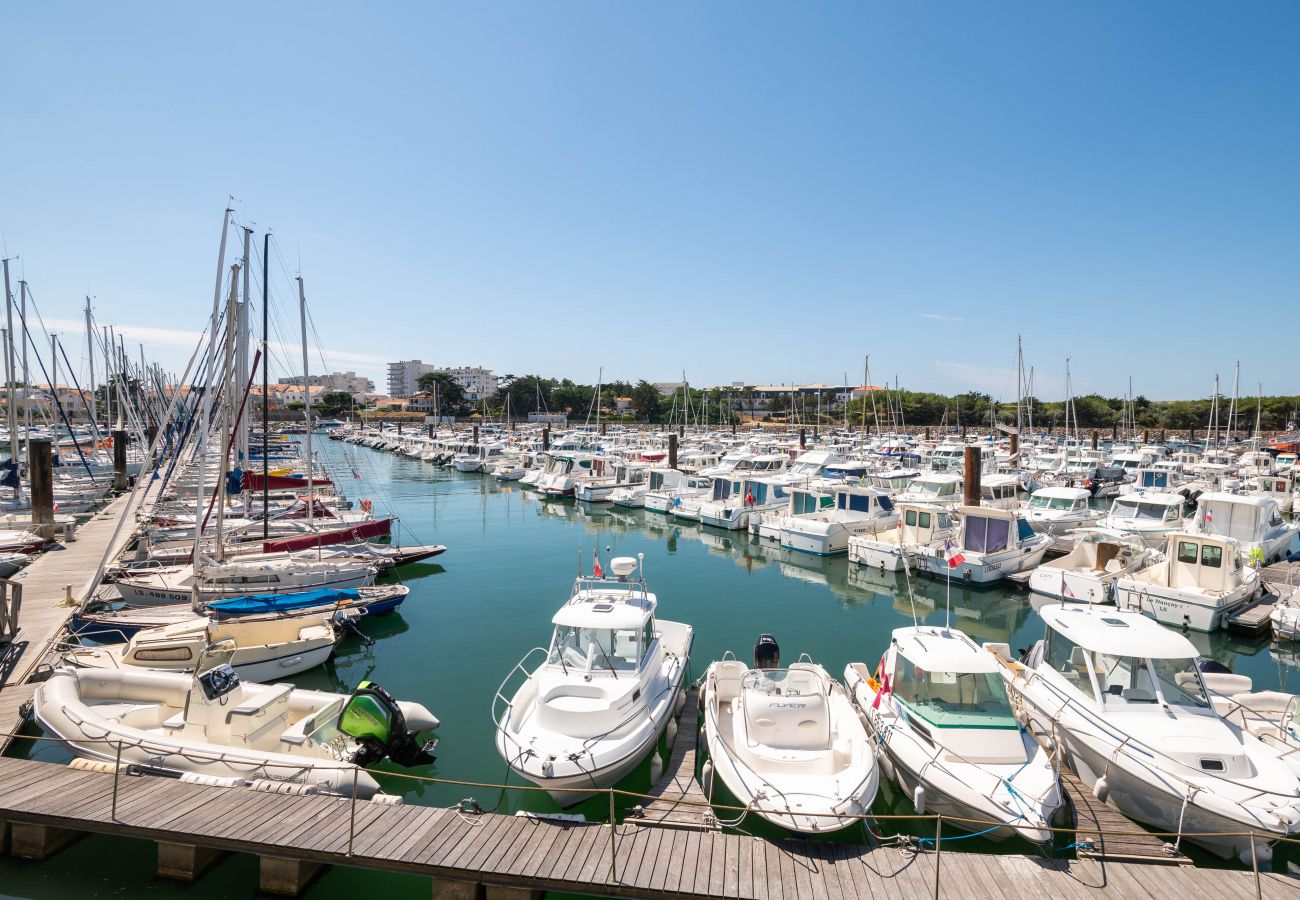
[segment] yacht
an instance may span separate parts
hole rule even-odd
[[[955,508],[963,503],[962,477],[956,474],[941,473],[939,474],[924,474],[917,477],[908,484],[907,489],[895,494],[895,499],[900,502],[925,503]]]
[[[876,534],[883,530],[896,531],[899,515],[887,493],[870,485],[836,487],[832,494],[832,503],[829,508],[781,517],[773,524],[765,517],[764,525],[774,524],[780,534],[780,543],[783,548],[820,556],[834,556],[847,553],[849,542],[854,536]]]
[[[705,723],[703,732],[709,755],[702,774],[702,786],[711,800],[717,795],[716,778],[746,808],[773,824],[797,833],[818,834],[837,831],[856,825],[869,810],[877,792],[879,776],[874,747],[844,687],[805,655],[787,668],[779,668],[779,649],[770,635],[762,635],[755,649],[755,668],[750,668],[729,653],[709,666],[705,674],[702,701]]]
[[[973,506],[958,509],[961,521],[957,541],[932,555],[916,555],[915,560],[917,570],[938,578],[955,577],[972,584],[989,584],[1003,579],[1008,575],[1030,570],[1040,563],[1054,539],[1049,535],[1034,532],[1021,512]]]
[[[1049,605],[1040,611],[1047,635],[1027,653],[1023,663],[1004,661],[1003,670],[1021,717],[1030,731],[1056,743],[1056,749],[1097,797],[1129,817],[1160,831],[1176,833],[1220,856],[1252,865],[1252,854],[1263,864],[1272,856],[1268,838],[1290,836],[1300,831],[1300,781],[1274,750],[1221,717],[1213,707],[1199,670],[1196,647],[1185,637],[1136,612],[1083,604]]]
[[[864,663],[850,663],[844,671],[845,684],[879,747],[878,754],[882,769],[910,799],[918,815],[938,813],[944,816],[1004,823],[995,829],[982,825],[959,826],[994,841],[1017,835],[1040,845],[1053,840],[1052,823],[1064,802],[1053,757],[1016,721],[997,659],[959,630],[946,627],[916,626],[894,629],[890,643],[873,674]]]
[[[657,466],[648,470],[646,478],[638,484],[625,486],[613,491],[609,498],[614,505],[626,508],[644,508],[651,493],[670,491],[685,484],[688,476],[683,471]]]
[[[1130,576],[1162,560],[1163,556],[1136,536],[1102,529],[1091,529],[1078,533],[1072,550],[1064,556],[1039,565],[1030,575],[1028,585],[1034,593],[1062,600],[1092,603],[1107,603],[1111,601],[1115,581],[1121,577]]]
[[[1185,499],[1181,494],[1151,491],[1141,491],[1116,497],[1107,514],[1097,523],[1098,527],[1137,536],[1152,548],[1161,549],[1166,545],[1167,535],[1184,530],[1183,510]]]
[[[658,738],[684,702],[684,676],[694,634],[690,625],[656,619],[657,596],[647,590],[639,558],[617,557],[610,561],[608,578],[599,570],[591,577],[578,576],[568,600],[552,618],[554,629],[550,648],[534,648],[513,669],[496,693],[493,708],[497,750],[513,772],[542,787],[564,808],[582,801],[599,789],[614,786],[653,752]]]
[[[643,507],[648,511],[664,513],[673,513],[687,500],[700,502],[708,495],[712,488],[713,478],[698,474],[688,475],[683,479],[671,477],[665,473],[658,488],[651,487],[646,493]],[[651,473],[651,485],[655,480],[655,473]]]
[[[1245,565],[1235,539],[1189,533],[1176,533],[1168,536],[1166,550],[1161,560],[1135,573],[1117,579],[1114,586],[1114,599],[1118,607],[1147,613],[1159,621],[1173,626],[1204,632],[1215,631],[1223,625],[1223,620],[1252,600],[1261,587],[1258,569]]]
[[[1278,502],[1268,497],[1244,495],[1221,492],[1206,492],[1197,497],[1197,506],[1190,531],[1235,539],[1246,558],[1261,565],[1267,565],[1287,553],[1295,541],[1300,526],[1283,519]]]

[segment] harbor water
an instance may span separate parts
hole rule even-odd
[[[691,678],[728,650],[746,661],[760,632],[773,633],[787,662],[805,653],[838,677],[852,660],[876,664],[894,629],[918,619],[929,624],[949,622],[979,642],[1006,642],[1015,653],[1041,637],[1042,629],[1026,589],[1012,586],[980,589],[864,569],[841,558],[828,560],[783,550],[740,532],[725,532],[643,511],[543,498],[526,488],[352,445],[321,440],[320,456],[349,497],[402,517],[395,542],[446,544],[448,551],[434,560],[400,570],[412,593],[397,613],[364,623],[373,647],[349,636],[330,664],[294,679],[302,686],[348,692],[365,678],[379,683],[397,697],[422,701],[442,720],[437,762],[414,774],[494,785],[506,780],[507,768],[495,750],[490,708],[500,683],[529,650],[549,642],[551,616],[565,600],[578,570],[590,572],[595,550],[603,557],[643,554],[647,586],[659,596],[659,617],[691,623],[695,630]],[[191,887],[154,879],[154,848],[149,842],[91,837],[40,864],[0,858],[0,897],[137,896],[208,898],[249,895],[256,888],[256,858],[233,856]],[[1298,647],[1221,633],[1189,635],[1201,652],[1254,679],[1255,689],[1300,690]],[[485,810],[551,812],[557,809],[546,793],[411,781],[395,775],[384,780],[385,791],[403,794],[407,803],[448,806],[471,796]],[[316,881],[307,896],[325,898],[381,889],[389,896],[427,897],[428,881],[335,868]],[[55,761],[68,758],[62,747],[47,741],[16,741],[12,753]],[[882,789],[876,813],[911,813],[910,804]],[[987,845],[973,837],[961,849],[1026,853],[1028,845]],[[651,785],[647,763],[622,785],[641,792]],[[604,800],[598,799],[568,811],[604,818]],[[1273,866],[1295,868],[1295,851],[1279,847]],[[1222,864],[1190,849],[1199,864]],[[747,831],[775,836],[743,822]]]

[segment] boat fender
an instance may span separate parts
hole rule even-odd
[[[879,752],[877,758],[879,767],[881,772],[888,780],[892,781],[896,780],[892,761],[885,752]]]
[[[686,703],[686,692],[680,689],[674,702],[674,715],[680,715]]]
[[[387,806],[397,806],[404,805],[404,801],[403,796],[387,794],[381,792],[373,795],[370,799],[371,803]]]
[[[1109,791],[1107,776],[1103,775],[1095,782],[1093,789],[1093,794],[1099,802],[1105,803],[1108,797]]]
[[[661,756],[657,751],[651,754],[650,771],[652,784],[657,783],[661,778],[664,768],[663,760]]]
[[[925,788],[921,785],[917,785],[913,792],[913,799],[915,810],[918,815],[925,815],[926,795]]]
[[[676,720],[670,719],[667,726],[666,732],[667,744],[671,747],[675,742],[678,732],[678,726]]]
[[[703,788],[706,798],[712,799],[712,793],[714,770],[712,762],[706,760],[702,766],[701,775],[701,787]]]
[[[316,785],[302,782],[291,782],[257,779],[248,784],[250,788],[255,791],[285,795],[304,796],[319,793]]]

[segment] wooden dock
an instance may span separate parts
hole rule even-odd
[[[671,750],[670,760],[662,776],[648,793],[654,798],[643,803],[637,822],[644,825],[684,829],[717,830],[719,826],[702,789],[695,777],[699,715],[699,686],[694,684],[688,690],[676,737]]]
[[[285,795],[193,784],[167,778],[118,776],[107,773],[8,758],[0,759],[0,819],[9,824],[14,855],[35,857],[88,831],[158,841],[163,875],[186,877],[229,850],[261,856],[261,888],[286,894],[301,888],[321,865],[340,865],[430,877],[435,898],[524,898],[546,891],[636,898],[734,898],[738,900],[854,900],[890,896],[918,900],[935,897],[1016,900],[1194,896],[1212,893],[1219,900],[1296,897],[1300,880],[1285,875],[1239,871],[957,852],[915,853],[816,841],[775,841],[711,831],[651,827],[631,822],[616,827],[416,806],[388,806],[329,797]],[[231,892],[252,893],[249,885]]]
[[[1265,588],[1254,600],[1236,612],[1225,617],[1224,624],[1228,630],[1251,635],[1259,634],[1272,628],[1270,616],[1277,603],[1278,597]]]
[[[1262,582],[1267,585],[1274,585],[1284,589],[1289,586],[1300,586],[1300,562],[1294,563],[1289,563],[1284,559],[1273,563],[1260,569],[1260,577]],[[1284,593],[1284,590],[1278,593]]]
[[[1145,833],[1141,827],[1110,806],[1098,800],[1091,791],[1067,765],[1061,765],[1060,770],[1061,784],[1074,812],[1078,857],[1113,862],[1180,865],[1191,866],[1192,860],[1172,848],[1172,844],[1164,839]]]

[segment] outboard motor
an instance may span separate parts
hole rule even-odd
[[[779,667],[780,659],[780,652],[778,643],[772,635],[764,633],[759,636],[754,647],[753,656],[755,668],[762,669],[774,669]]]
[[[368,681],[362,681],[340,713],[337,725],[339,731],[357,740],[360,746],[353,760],[356,765],[366,767],[386,757],[398,764],[407,767],[432,763],[435,757],[431,754],[437,743],[436,738],[420,745],[415,731],[408,731],[405,717],[397,700],[381,687]]]

